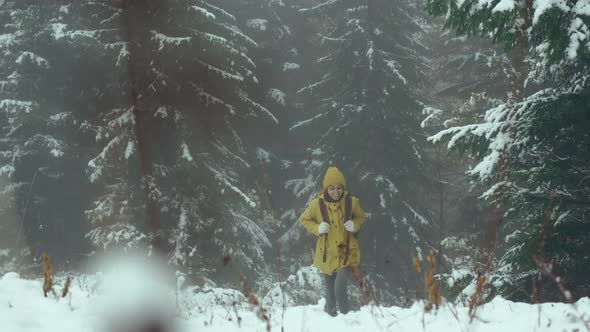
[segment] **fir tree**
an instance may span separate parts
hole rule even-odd
[[[121,97],[116,107],[102,109],[87,126],[96,132],[102,150],[90,163],[90,178],[101,187],[102,194],[87,214],[96,226],[89,235],[100,245],[118,235],[126,245],[132,242],[157,244],[166,253],[172,253],[171,261],[193,276],[217,277],[220,282],[242,283],[241,274],[258,283],[269,277],[265,258],[272,246],[258,224],[261,214],[252,176],[251,151],[255,151],[244,131],[251,125],[272,127],[277,121],[272,113],[248,95],[249,86],[257,82],[255,63],[247,54],[258,45],[238,28],[236,18],[225,5],[210,1],[125,1],[111,9],[113,19],[102,21],[115,26],[120,33],[115,40],[103,44],[105,48],[118,46],[119,57],[110,59],[124,62],[119,79]],[[223,267],[224,257],[231,263],[234,269]]]
[[[314,39],[321,48],[314,64],[319,74],[312,83],[300,89],[299,93],[305,100],[304,109],[307,117],[292,125],[291,130],[309,146],[309,158],[303,162],[308,178],[289,182],[298,197],[310,198],[317,195],[317,188],[328,165],[341,167],[348,179],[349,187],[353,194],[359,197],[363,206],[370,214],[361,235],[362,259],[367,272],[382,279],[383,293],[401,295],[404,289],[415,289],[413,271],[411,267],[412,255],[422,256],[428,248],[429,239],[425,230],[432,227],[429,213],[419,201],[429,182],[422,154],[424,137],[419,125],[419,106],[416,89],[424,70],[422,54],[427,48],[421,41],[422,32],[419,22],[419,15],[412,2],[368,1],[329,1],[300,11],[318,31]],[[386,301],[393,300],[384,294]]]
[[[582,216],[588,212],[587,171],[589,162],[587,125],[589,117],[587,110],[588,96],[588,55],[586,22],[588,18],[582,2],[573,2],[564,6],[553,5],[542,6],[533,1],[456,2],[429,1],[428,10],[436,16],[448,13],[447,24],[460,33],[488,35],[501,44],[510,52],[512,65],[511,82],[505,102],[487,111],[481,122],[443,130],[431,139],[436,141],[444,137],[450,139],[449,146],[470,150],[479,163],[468,173],[489,187],[483,197],[490,199],[498,212],[495,222],[503,226],[506,233],[507,250],[500,260],[493,281],[501,294],[521,300],[558,300],[560,296],[556,286],[542,279],[541,267],[553,266],[553,272],[565,277],[573,287],[575,296],[588,295],[588,287],[583,281],[587,274],[588,261],[582,253],[588,249],[587,223]],[[526,92],[525,80],[545,83],[546,88]],[[538,291],[533,294],[532,279]],[[491,243],[497,242],[492,234]]]
[[[486,110],[501,103],[505,99],[507,77],[510,67],[510,60],[500,47],[483,38],[472,36],[455,36],[454,31],[442,27],[441,21],[435,20],[428,28],[428,42],[431,49],[428,75],[429,79],[424,85],[421,95],[425,96],[424,119],[421,124],[428,133],[433,134],[446,128],[468,124],[482,118]],[[482,185],[468,177],[465,172],[474,161],[469,153],[449,152],[444,145],[438,144],[427,150],[437,184],[429,197],[436,212],[436,221],[439,226],[437,269],[441,277],[447,279],[441,285],[451,287],[445,294],[449,299],[462,298],[462,291],[476,276],[477,259],[482,256],[480,245],[485,241],[486,229],[482,215],[489,215],[489,210],[485,202],[477,199],[484,190]]]
[[[14,223],[2,232],[8,236],[5,243],[20,249],[29,247],[34,257],[40,257],[41,251],[49,251],[62,262],[73,257],[83,245],[80,239],[84,228],[79,221],[82,217],[81,208],[83,197],[79,192],[87,190],[81,183],[83,171],[78,148],[72,138],[76,136],[76,126],[70,109],[62,101],[72,73],[61,65],[73,59],[63,52],[64,48],[56,39],[54,18],[66,9],[60,5],[40,3],[33,1],[5,2],[0,5],[0,14],[3,18],[2,33],[0,45],[2,56],[0,63],[0,109],[2,113],[2,169],[3,182],[2,186],[4,223]]]

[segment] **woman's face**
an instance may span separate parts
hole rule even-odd
[[[334,200],[339,200],[342,195],[344,191],[344,189],[343,185],[339,184],[330,184],[327,188],[328,195]]]

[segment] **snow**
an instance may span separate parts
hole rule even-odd
[[[129,140],[127,146],[125,150],[125,159],[127,159],[127,160],[132,156],[135,151],[135,143],[133,140]]]
[[[215,12],[218,16],[222,16],[227,20],[232,21],[236,21],[236,19],[235,17],[224,10],[220,8],[215,6],[208,3],[201,3],[208,8],[208,10]]]
[[[513,0],[501,0],[492,10],[493,13],[500,12],[506,12],[514,10],[515,4]]]
[[[422,114],[427,116],[421,123],[421,128],[425,128],[440,118],[440,117],[444,112],[443,110],[430,107],[426,106],[422,111]]]
[[[298,94],[307,93],[312,93],[314,89],[314,88],[323,86],[327,83],[331,81],[332,81],[332,77],[328,77],[330,78],[322,79],[321,81],[315,82],[306,86],[302,88],[297,91]]]
[[[369,63],[369,70],[371,71],[373,70],[374,56],[374,46],[372,41],[370,41],[369,44],[369,48],[366,53],[367,58]]]
[[[533,8],[535,8],[533,16],[533,25],[537,24],[539,19],[545,12],[553,7],[556,7],[562,10],[566,13],[571,11],[564,0],[538,0],[533,2]]]
[[[265,163],[269,163],[271,162],[270,157],[270,153],[264,149],[263,149],[259,147],[256,150],[257,159]]]
[[[256,68],[256,65],[253,60],[249,58],[246,54],[232,47],[232,43],[227,40],[227,39],[217,35],[211,33],[205,32],[200,31],[195,29],[191,29],[190,32],[196,37],[200,39],[205,42],[215,45],[224,49],[228,51],[233,55],[237,56],[240,58],[252,68]]]
[[[158,42],[160,51],[164,49],[164,47],[171,45],[179,46],[184,43],[190,43],[191,39],[191,37],[173,37],[167,36],[161,33],[152,30],[151,32],[152,34],[154,39]]]
[[[0,37],[0,47],[4,48],[9,47],[11,47],[15,42],[15,35],[13,34],[1,34]]]
[[[407,203],[404,200],[403,204],[414,214],[414,218],[418,220],[419,220],[422,225],[429,225],[430,223],[426,218],[422,216],[416,211]]]
[[[216,19],[216,16],[212,13],[207,10],[207,9],[194,5],[189,8],[193,10],[196,12],[197,12],[207,19],[212,21]]]
[[[240,233],[247,234],[249,241],[255,244],[251,249],[255,251],[259,256],[259,257],[263,257],[264,253],[262,248],[272,248],[272,245],[269,240],[262,228],[249,218],[240,213],[237,212],[232,209],[228,209],[230,213],[234,219],[235,224]]]
[[[573,12],[579,15],[585,15],[590,16],[590,0],[580,0],[582,1],[577,1],[573,9],[572,10]]]
[[[181,211],[178,224],[178,227],[174,230],[173,235],[171,240],[174,244],[174,252],[169,260],[169,261],[178,265],[186,266],[186,255],[182,254],[182,250],[186,248],[189,237],[189,227],[190,223],[188,213],[186,206],[181,206]],[[184,283],[185,280],[183,276],[182,276],[177,279],[177,288]]]
[[[246,26],[249,28],[260,31],[265,31],[267,30],[268,20],[264,19],[257,18],[255,19],[250,19],[246,21]]]
[[[115,65],[116,67],[120,67],[126,64],[127,64],[126,60],[129,60],[131,54],[128,48],[128,44],[124,42],[117,57],[117,60]]]
[[[112,247],[122,247],[124,250],[131,249],[142,246],[147,239],[147,236],[140,231],[133,225],[120,223],[119,223],[118,223],[104,227],[97,227],[87,233],[86,237],[90,239],[94,245],[99,246],[105,249],[108,249]],[[94,210],[96,210],[110,204],[112,207],[112,202],[104,202],[108,204],[102,204]],[[110,209],[110,215],[114,214],[109,205],[106,209]]]
[[[160,106],[156,111],[154,114],[154,117],[158,117],[158,116],[163,119],[167,117],[168,116],[168,112],[166,107],[164,106]]]
[[[182,158],[187,161],[190,162],[194,161],[193,160],[193,158],[191,154],[187,144],[183,142],[181,146],[182,152]]]
[[[588,39],[590,35],[588,28],[580,18],[576,16],[576,18],[572,20],[568,33],[569,34],[570,42],[566,50],[567,58],[573,61],[577,56],[579,47],[581,42]]]
[[[286,94],[280,90],[275,88],[270,88],[268,94],[270,97],[270,98],[282,106],[285,106],[286,104],[285,100],[286,96]]]
[[[394,183],[388,178],[385,177],[381,175],[377,175],[375,178],[375,182],[378,184],[382,183],[386,183],[388,189],[390,193],[399,193],[399,191],[396,187]]]
[[[49,151],[52,156],[56,158],[62,157],[64,154],[63,149],[64,147],[62,142],[48,135],[42,135],[38,134],[33,137],[30,142],[33,143],[37,141],[38,140],[42,142],[50,151]],[[30,143],[26,143],[25,146],[26,146]]]
[[[71,115],[71,113],[69,112],[62,112],[48,116],[51,121],[58,122],[62,122],[67,120]]]
[[[243,81],[243,77],[239,75],[233,74],[217,67],[211,65],[199,60],[197,60],[197,64],[198,63],[205,67],[208,71],[209,72],[214,74],[218,76],[223,79],[227,79],[236,81],[237,82],[241,82]]]
[[[380,199],[380,205],[382,208],[386,208],[385,199],[383,193],[380,193],[379,197]]]
[[[407,85],[407,80],[398,69],[400,66],[398,62],[394,60],[385,60],[385,63],[387,66],[396,77],[405,85]]]
[[[216,25],[218,26],[218,27],[223,29],[233,37],[239,39],[247,44],[251,47],[257,48],[258,44],[252,39],[248,36],[241,32],[239,28],[237,26],[225,23],[224,23]]]
[[[16,63],[21,64],[28,62],[29,63],[33,63],[42,68],[49,68],[49,62],[45,59],[31,52],[25,51],[26,52],[22,52],[20,56],[15,60]]]
[[[260,113],[271,120],[276,124],[278,125],[279,123],[278,119],[265,107],[251,99],[247,94],[242,91],[239,94],[240,99],[247,104],[248,107],[253,110],[259,112],[252,113],[250,113],[256,116]]]
[[[257,204],[247,195],[241,190],[237,187],[232,184],[231,181],[236,181],[209,165],[206,166],[224,186],[229,188],[233,191],[241,196],[251,208],[256,208]],[[219,149],[219,143],[218,146]]]
[[[327,115],[326,113],[321,113],[312,117],[312,118],[300,121],[297,122],[289,128],[290,131],[295,129],[301,126],[303,126],[307,125],[312,122]]]
[[[251,167],[247,161],[246,161],[242,158],[234,153],[223,144],[222,142],[218,141],[211,141],[212,145],[218,149],[221,153],[228,157],[234,158],[238,161],[242,163],[245,167],[250,168],[252,168]]]
[[[573,305],[561,303],[547,303],[536,305],[512,302],[498,297],[477,309],[475,319],[470,320],[468,307],[444,303],[438,311],[424,312],[424,302],[418,302],[408,308],[368,305],[344,315],[331,317],[323,312],[323,299],[312,305],[287,307],[283,315],[282,306],[264,307],[251,305],[243,294],[235,290],[206,286],[181,288],[174,283],[173,272],[126,261],[97,269],[96,274],[74,276],[69,293],[64,299],[50,293],[46,299],[42,294],[42,279],[28,280],[11,271],[0,278],[0,320],[4,331],[17,332],[41,331],[48,332],[100,332],[125,327],[125,331],[138,330],[139,324],[149,319],[161,321],[171,327],[168,331],[180,332],[189,331],[267,331],[267,322],[259,314],[264,313],[269,317],[268,324],[269,330],[300,331],[428,331],[475,331],[484,332],[501,331],[506,332],[537,331],[541,332],[586,330],[582,319],[588,319],[587,315],[580,316],[590,310],[590,299],[582,298]],[[55,288],[59,294],[64,283],[57,281]]]
[[[293,179],[285,181],[285,189],[292,188],[292,192],[296,197],[301,198],[304,194],[312,192],[316,189],[316,179],[309,173],[306,178],[297,179]]]
[[[110,140],[97,157],[93,159],[88,162],[88,166],[92,169],[90,176],[90,182],[94,183],[102,176],[103,166],[107,159],[106,157],[108,152],[111,151],[120,145],[122,141],[120,137],[115,137]],[[129,152],[128,148],[126,152]],[[129,148],[129,146],[126,147]]]
[[[50,25],[53,31],[52,36],[57,40],[58,40],[66,36],[65,32],[66,26],[66,24],[60,23],[55,23]]]
[[[0,168],[0,175],[6,175],[11,176],[15,171],[15,169],[13,165],[5,165],[1,167]]]
[[[553,227],[555,227],[562,223],[564,219],[566,219],[572,210],[568,210],[565,212],[560,214],[553,225]]]
[[[296,63],[286,62],[284,63],[283,64],[283,72],[293,70],[299,69],[300,67],[300,65]]]
[[[3,110],[11,114],[17,113],[23,111],[21,112],[29,113],[38,107],[38,104],[28,101],[17,100],[11,99],[4,99],[0,101],[0,110]]]
[[[305,8],[299,9],[299,12],[304,12],[311,11],[322,10],[324,6],[325,7],[329,7],[331,5],[343,1],[341,0],[329,0],[324,2],[323,2],[310,8]]]
[[[119,20],[123,11],[124,10],[120,9],[119,10],[109,17],[100,21],[99,24],[100,26],[107,25],[108,25],[109,23],[117,25],[117,20]]]
[[[445,129],[430,137],[426,140],[436,143],[447,135],[451,136],[447,146],[450,151],[458,142],[462,141],[465,137],[470,135],[482,137],[490,141],[487,154],[475,167],[466,173],[470,175],[477,175],[481,181],[487,179],[492,175],[498,163],[501,155],[505,148],[515,144],[514,140],[511,136],[509,132],[502,130],[503,126],[507,125],[509,121],[505,119],[506,115],[511,109],[505,103],[486,111],[483,123],[473,124]],[[518,110],[526,109],[526,101],[517,105]],[[528,99],[535,100],[536,96],[535,94]]]

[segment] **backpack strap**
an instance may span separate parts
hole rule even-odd
[[[320,197],[318,200],[319,200],[320,211],[322,216],[323,222],[330,224],[330,220],[327,212],[327,208],[323,198]],[[328,233],[325,234],[324,245],[323,258],[322,258],[324,263],[326,262],[327,248],[328,237]]]
[[[345,198],[345,212],[343,218],[344,216],[344,222],[351,219],[352,217],[352,195],[349,193],[348,192]]]
[[[345,198],[345,209],[344,218],[343,222],[345,222],[352,219],[352,195],[348,192]],[[345,257],[343,262],[343,266],[346,266],[349,257],[350,247],[350,232],[346,231],[346,248]]]

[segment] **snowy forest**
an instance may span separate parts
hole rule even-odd
[[[351,300],[357,308],[367,304],[406,307],[437,296],[450,303],[473,306],[503,299],[525,303],[576,302],[590,294],[590,1],[583,0],[0,0],[0,277],[13,272],[26,279],[44,278],[44,252],[50,257],[55,276],[84,278],[88,261],[105,253],[164,257],[178,288],[195,286],[255,293],[266,306],[297,306],[315,304],[323,297],[321,276],[312,265],[316,240],[300,223],[301,213],[322,191],[322,180],[329,166],[338,167],[346,178],[346,190],[357,197],[368,217],[357,234],[361,255],[359,288],[350,284]]]

